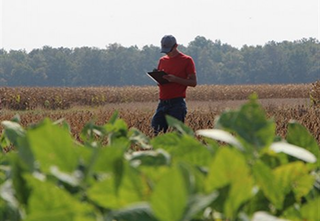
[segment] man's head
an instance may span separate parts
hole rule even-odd
[[[165,53],[167,54],[173,50],[173,49],[177,44],[175,37],[171,35],[166,35],[162,38],[161,43],[161,53]]]

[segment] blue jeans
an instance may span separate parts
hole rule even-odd
[[[162,131],[165,133],[167,131],[168,127],[167,121],[166,120],[164,116],[169,115],[183,122],[184,122],[187,111],[186,103],[184,98],[172,98],[174,99],[166,100],[160,100],[158,104],[158,106],[154,115],[153,116],[151,124],[152,127],[155,135]]]

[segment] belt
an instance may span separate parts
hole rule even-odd
[[[178,98],[166,99],[160,99],[160,103],[167,104],[172,104],[177,103],[185,100],[184,99],[183,97],[176,97]]]

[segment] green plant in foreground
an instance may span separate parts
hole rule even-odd
[[[226,111],[218,118],[214,129],[194,131],[172,117],[167,117],[167,121],[175,131],[150,139],[135,128],[129,128],[115,113],[105,125],[99,126],[90,121],[83,129],[81,135],[82,143],[76,142],[71,136],[69,126],[63,121],[53,122],[46,118],[40,123],[24,129],[17,121],[2,121],[4,129],[1,139],[1,149],[14,145],[14,150],[0,154],[0,220],[30,220],[34,221],[53,220],[128,220],[139,221],[212,220],[275,220],[279,218],[291,220],[320,220],[318,209],[320,202],[320,157],[318,144],[305,128],[295,122],[289,122],[288,133],[285,141],[275,135],[275,124],[272,119],[267,119],[263,110],[258,104],[255,97],[251,97],[249,101],[238,110]],[[133,150],[140,146],[140,151]]]

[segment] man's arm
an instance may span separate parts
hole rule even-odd
[[[168,74],[170,75],[167,75],[163,76],[163,78],[169,80],[167,81],[172,82],[184,85],[184,86],[188,86],[195,87],[197,85],[197,81],[196,74],[189,74],[187,79],[182,78],[172,75]]]

